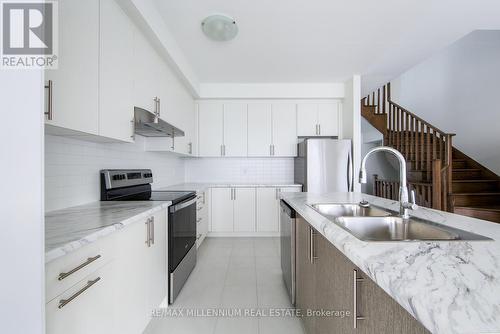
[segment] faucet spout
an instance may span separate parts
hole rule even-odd
[[[409,203],[409,196],[407,184],[407,176],[406,161],[403,155],[397,150],[393,148],[385,146],[381,146],[372,149],[368,152],[362,160],[361,165],[359,176],[359,182],[363,184],[367,182],[366,162],[368,158],[374,153],[383,151],[388,152],[392,154],[397,158],[399,165],[399,170],[400,186],[399,191],[400,213],[402,217],[406,219],[409,218],[408,209],[417,209],[413,195],[413,203]]]

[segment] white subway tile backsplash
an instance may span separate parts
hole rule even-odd
[[[180,158],[169,153],[159,152],[145,152],[143,138],[138,136],[134,144],[93,143],[59,136],[45,135],[45,205],[46,211],[50,211],[100,200],[100,187],[99,170],[107,168],[149,168],[153,169],[154,181],[153,188],[158,188],[185,182],[262,183],[293,183],[294,175],[294,169],[293,158]]]
[[[100,187],[99,170],[107,168],[150,168],[154,171],[154,187],[163,187],[184,182],[185,160],[168,153],[144,152],[143,147],[143,138],[138,136],[135,144],[117,144],[95,143],[57,136],[45,135],[45,211],[50,211],[100,200]]]
[[[294,165],[293,158],[191,158],[186,160],[186,182],[209,182],[248,183],[293,183],[294,179]]]

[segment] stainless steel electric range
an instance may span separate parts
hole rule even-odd
[[[196,264],[196,192],[184,191],[152,191],[153,173],[148,169],[138,169],[134,170],[122,169],[107,169],[101,171],[101,201],[140,201],[144,200],[159,201],[171,201],[172,205],[168,208],[168,268],[169,304],[173,303]]]

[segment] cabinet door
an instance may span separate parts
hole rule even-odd
[[[353,308],[353,266],[329,241],[318,233],[314,238],[315,262],[315,282],[316,290],[315,295],[316,309],[347,311],[352,312]],[[316,334],[331,334],[333,327],[337,333],[354,333],[352,313],[351,316],[341,317],[316,317]],[[376,330],[371,333],[377,333]]]
[[[199,104],[199,114],[198,118],[199,130],[199,156],[206,157],[218,157],[222,155],[223,135],[223,104],[214,102],[203,102]]]
[[[375,333],[380,333],[397,334],[401,333],[410,334],[423,334],[429,332],[392,298],[388,295],[374,282],[359,269],[352,264],[351,270],[357,270],[357,275],[362,279],[357,286],[358,294],[357,305],[358,315],[366,318],[357,322],[358,329],[356,333],[364,333],[368,334]]]
[[[272,141],[273,149],[273,156],[297,156],[297,120],[296,105],[289,103],[278,103],[272,105],[272,133],[273,137]]]
[[[301,103],[297,105],[297,132],[298,136],[315,136],[319,135],[317,129],[318,131],[318,105],[315,103]]]
[[[45,80],[53,80],[53,120],[46,120],[46,123],[60,127],[97,135],[98,131],[99,104],[98,100],[99,64],[99,0],[86,1],[74,0],[67,0],[58,2],[59,18],[59,54],[58,69],[45,71]]]
[[[132,68],[134,81],[133,88],[133,94],[134,106],[142,108],[151,112],[154,112],[156,107],[155,105],[154,98],[159,95],[158,88],[158,69],[154,68],[157,63],[157,57],[156,52],[143,34],[135,25],[133,28],[133,54],[134,60]]]
[[[144,220],[128,225],[116,235],[116,248],[120,250],[118,253],[115,261],[117,266],[117,276],[115,300],[115,308],[118,319],[115,332],[123,334],[129,334],[141,333],[147,325],[150,319],[151,309],[151,304],[149,291],[151,282],[150,271],[151,264],[148,260],[151,248],[147,246],[147,219],[142,219]]]
[[[225,156],[234,157],[247,157],[247,105],[243,103],[228,103],[224,105],[224,138]]]
[[[167,217],[166,210],[159,211],[152,217],[153,221],[151,226],[152,230],[153,242],[149,249],[148,256],[150,278],[149,287],[149,302],[151,310],[158,307],[167,295],[167,286],[168,282],[167,275],[167,236],[166,223]]]
[[[331,103],[322,103],[318,104],[318,117],[319,131],[319,135],[324,136],[339,136],[339,106],[337,102]]]
[[[256,228],[256,217],[255,213],[256,209],[256,192],[255,188],[234,188],[234,231],[243,232],[254,232]]]
[[[233,207],[232,192],[232,188],[212,188],[211,193],[211,232],[231,232],[234,230],[233,225]]]
[[[133,30],[131,20],[114,0],[100,0],[100,58],[99,131],[99,135],[127,142],[131,142],[133,138],[133,115],[134,111],[133,98],[133,72],[130,67],[133,63]]]
[[[111,262],[88,276],[51,301],[46,306],[46,333],[51,334],[85,334],[92,333],[98,334],[123,333],[113,329],[115,321],[113,310],[115,305],[114,294],[113,290],[116,282],[122,278],[116,278],[114,263]],[[71,301],[59,309],[60,301],[64,299],[68,299],[90,284],[93,284],[85,290]],[[122,319],[116,319],[118,323]]]
[[[250,103],[248,106],[248,156],[258,156],[262,157],[271,155],[272,133],[272,112],[270,104],[260,103]]]
[[[296,250],[296,307],[301,311],[303,316],[302,320],[307,334],[315,334],[315,317],[307,316],[307,310],[316,309],[315,304],[315,274],[316,276],[315,265],[311,259],[311,247],[310,249],[311,230],[310,225],[302,218],[298,216],[297,221]]]
[[[262,188],[264,187],[256,189],[257,196],[256,197],[257,228],[257,231],[262,232],[279,232],[279,211],[278,188]]]

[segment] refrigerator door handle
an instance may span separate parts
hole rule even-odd
[[[350,150],[348,154],[347,173],[347,181],[348,191],[350,192],[354,191],[354,169],[351,151]]]

